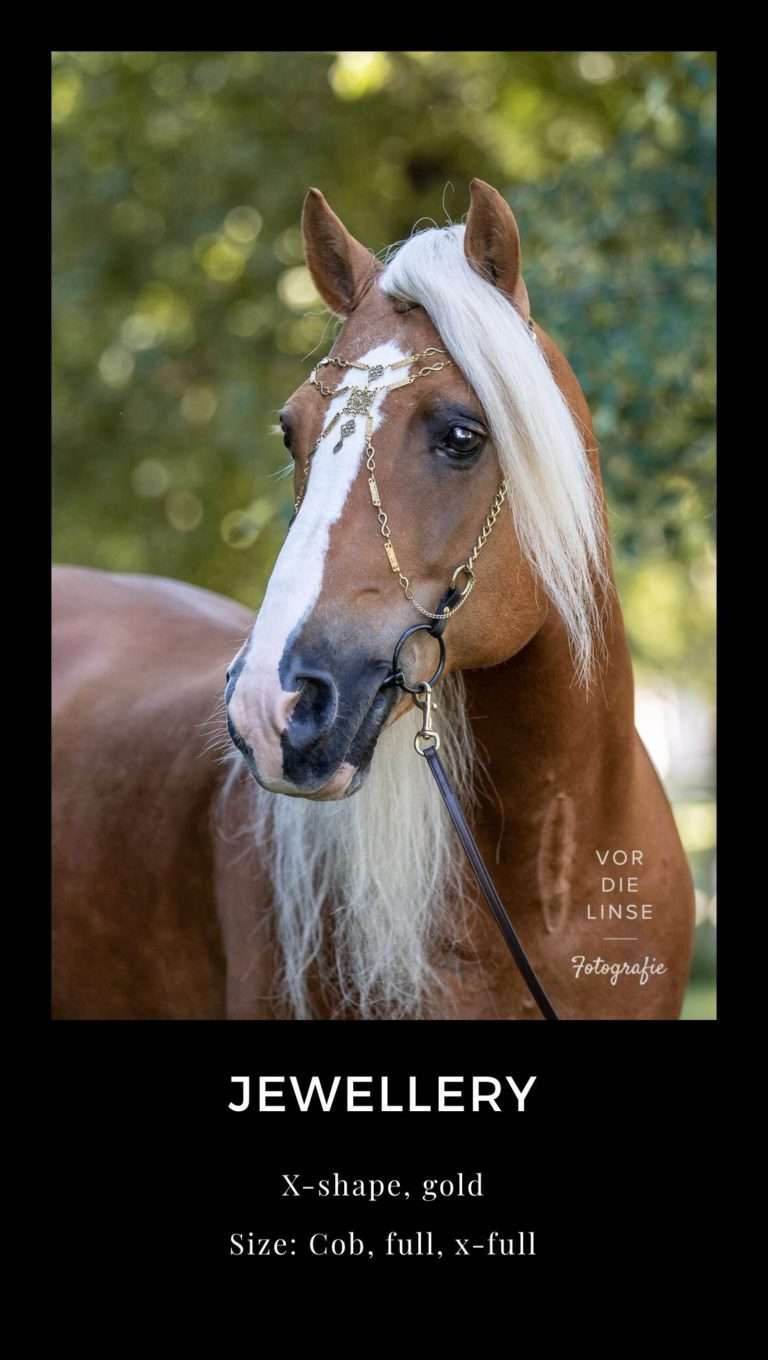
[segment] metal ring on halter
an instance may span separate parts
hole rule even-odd
[[[437,684],[443,673],[446,659],[446,651],[444,639],[441,635],[436,637],[439,649],[439,659],[437,667],[434,673],[428,681],[419,683],[413,687],[407,684],[399,664],[399,657],[403,644],[412,636],[421,630],[431,634],[431,624],[416,624],[405,630],[399,638],[394,651],[392,665],[392,673],[383,684],[397,683],[402,689],[411,694],[418,694],[422,692],[425,683],[431,687]]]
[[[422,729],[414,735],[414,748],[419,756],[426,757],[429,751],[438,752],[440,745],[440,737],[438,733],[431,729]],[[423,741],[429,743],[422,748],[419,743]]]
[[[451,586],[456,588],[457,579],[463,572],[467,578],[467,582],[460,590],[460,596],[463,598],[470,592],[474,585],[475,581],[475,574],[471,567],[461,563],[454,572],[451,578]]]

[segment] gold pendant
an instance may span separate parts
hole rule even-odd
[[[342,449],[344,439],[352,435],[355,430],[355,421],[351,420],[344,423],[341,427],[340,438],[332,450],[335,455]]]
[[[353,387],[351,391],[342,413],[352,415],[368,415],[376,394],[376,390],[369,390],[359,387]]]

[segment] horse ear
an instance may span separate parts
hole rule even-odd
[[[302,215],[302,231],[306,263],[316,288],[332,312],[345,318],[355,309],[366,287],[379,266],[375,256],[351,236],[318,189],[312,187],[305,197]]]
[[[525,321],[530,317],[530,306],[526,287],[522,277],[520,236],[515,218],[507,202],[493,187],[476,177],[470,184],[471,204],[466,223],[464,242],[465,255],[471,265],[495,286],[508,295]]]

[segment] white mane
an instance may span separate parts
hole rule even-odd
[[[606,582],[605,547],[600,498],[574,419],[541,351],[512,303],[468,263],[464,251],[463,225],[420,231],[400,246],[379,279],[379,287],[388,295],[423,306],[444,343],[476,394],[485,413],[509,491],[509,501],[519,542],[567,627],[577,679],[588,683],[600,634],[600,609],[597,601]]]

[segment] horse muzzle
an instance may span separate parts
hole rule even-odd
[[[281,665],[279,675],[260,668],[255,660],[241,653],[230,670],[226,693],[228,727],[231,738],[243,756],[254,778],[270,792],[321,800],[334,800],[348,796],[362,786],[378,738],[399,696],[392,687],[382,687],[391,669],[386,661],[355,658],[345,663],[294,651]]]

